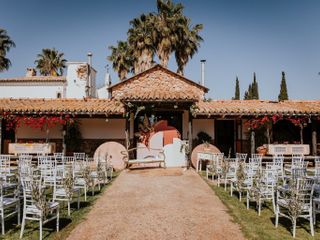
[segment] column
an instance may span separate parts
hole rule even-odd
[[[300,143],[303,144],[303,126],[301,123],[300,128]]]
[[[65,138],[66,134],[66,125],[64,125],[62,131],[62,152],[65,157],[67,149]]]
[[[255,152],[255,133],[252,129],[251,134],[251,140],[250,138],[251,146],[251,154],[254,154]]]
[[[3,121],[1,116],[0,119],[0,154],[2,154],[2,143],[3,145],[2,137],[3,139],[2,132],[2,123]]]
[[[188,158],[189,160],[187,166],[188,169],[191,165],[191,161],[192,145],[193,145],[192,142],[193,137],[192,134],[193,129],[192,124],[192,118],[191,114],[189,114],[188,125],[188,133],[189,149],[189,154]],[[197,169],[197,166],[196,167]]]
[[[312,155],[316,156],[317,154],[317,135],[316,126],[314,121],[312,121]]]

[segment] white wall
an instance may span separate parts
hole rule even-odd
[[[212,137],[213,140],[214,138],[214,119],[193,119],[192,125],[193,131],[193,136],[192,134],[193,139],[197,138],[197,134],[202,131],[205,132]]]
[[[64,88],[61,82],[61,85],[51,86],[44,86],[46,85],[38,86],[0,86],[0,96],[3,98],[53,98],[57,98],[57,94],[59,91],[63,97],[64,92]]]
[[[124,119],[108,119],[108,121],[105,120],[107,119],[79,119],[80,125],[80,129],[82,136],[83,139],[124,139],[125,137],[125,128],[126,120]]]
[[[85,89],[87,83],[87,79],[86,78],[82,79],[78,78],[77,74],[77,70],[80,65],[85,63],[71,63],[69,62],[67,66],[67,74],[66,79],[67,77],[67,88],[66,97],[69,98],[82,98],[86,96]]]
[[[17,130],[16,134],[16,138],[21,139],[46,139],[47,135],[46,130],[41,131],[41,129],[32,128],[28,126],[22,125]],[[57,125],[49,129],[49,135],[48,133],[49,140],[52,139],[62,139],[62,127],[61,125]]]
[[[108,89],[107,91],[107,86],[104,86],[98,89],[97,90],[97,97],[100,98],[108,98],[109,96]]]

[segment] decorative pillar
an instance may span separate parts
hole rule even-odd
[[[266,129],[267,139],[267,143],[270,144],[271,143],[270,136],[270,129],[269,124]]]
[[[255,133],[252,129],[251,134],[251,140],[250,138],[251,146],[251,154],[254,154],[255,152]]]
[[[317,133],[315,123],[313,120],[312,125],[312,155],[316,156],[317,154]]]
[[[125,132],[125,145],[126,149],[129,149],[130,145],[130,114],[129,117],[126,117],[126,121]]]
[[[67,148],[65,139],[66,133],[66,127],[64,124],[62,132],[62,153],[65,157],[66,153]]]
[[[130,143],[132,143],[134,138],[134,119],[135,121],[134,117],[134,113],[130,113],[130,119],[129,132],[130,130],[129,135],[129,139]]]
[[[300,128],[300,143],[303,144],[303,126],[301,123]]]
[[[0,154],[2,154],[2,142],[3,144],[2,140],[3,136],[2,135],[2,123],[3,121],[1,116],[0,119]]]
[[[188,131],[189,135],[188,133],[189,147],[189,151],[191,154],[192,150],[192,142],[193,138],[192,133],[193,129],[192,122],[192,118],[191,114],[189,114],[188,125]],[[191,155],[190,156],[191,158]]]

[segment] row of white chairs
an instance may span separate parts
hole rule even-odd
[[[57,219],[57,232],[59,229],[59,210],[61,202],[67,202],[68,208],[68,214],[70,217],[70,204],[75,197],[77,200],[77,208],[80,208],[80,193],[83,189],[86,202],[86,194],[89,187],[87,181],[84,176],[84,168],[88,168],[90,181],[93,182],[92,189],[92,194],[94,194],[94,188],[98,185],[100,190],[100,184],[105,184],[112,178],[113,170],[112,165],[103,158],[93,159],[96,162],[89,162],[87,157],[83,154],[80,156],[66,157],[62,155],[48,156],[38,155],[38,164],[34,165],[32,161],[33,156],[26,154],[20,154],[17,162],[19,167],[14,171],[10,164],[12,155],[0,155],[0,195],[0,210],[2,229],[2,234],[6,233],[5,230],[4,220],[16,214],[18,215],[18,224],[20,224],[20,215],[21,199],[23,199],[23,212],[20,239],[23,235],[26,220],[34,220],[39,221],[40,227],[40,239],[42,239],[42,225],[49,220]],[[42,209],[39,205],[44,204],[41,199],[34,199],[34,193],[31,191],[39,191],[39,196],[46,193],[42,191],[49,188],[52,189],[52,200],[46,203],[46,208]],[[45,211],[50,213],[50,217],[44,220]],[[19,176],[16,181],[14,176]],[[65,186],[69,183],[69,187]]]
[[[288,167],[284,167],[284,156],[273,156],[273,161],[266,163],[263,168],[259,157],[255,158],[251,157],[248,162],[241,161],[237,158],[221,158],[215,157],[211,169],[213,172],[207,172],[207,176],[212,173],[212,177],[216,177],[218,186],[220,183],[220,178],[224,178],[225,184],[225,190],[229,184],[231,196],[235,190],[239,192],[239,199],[241,202],[241,195],[246,192],[247,206],[248,210],[251,201],[256,202],[259,217],[261,213],[262,202],[271,201],[276,220],[274,226],[278,226],[280,216],[288,218],[292,221],[293,227],[293,235],[295,238],[296,230],[297,218],[306,218],[310,223],[311,236],[314,236],[314,225],[316,222],[316,214],[320,212],[320,162],[320,158],[315,157],[315,168],[310,170],[308,167],[308,163],[301,154],[292,156],[292,162]],[[293,217],[289,210],[292,199],[292,194],[299,195],[298,202],[301,207],[301,211],[297,216]],[[242,166],[244,175],[242,179],[238,179],[239,169]],[[223,165],[228,165],[227,172],[222,173],[222,169],[226,166]],[[288,195],[288,191],[294,192]],[[210,164],[207,169],[210,169]],[[313,172],[311,175],[307,174]]]

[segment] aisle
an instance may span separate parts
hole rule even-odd
[[[232,223],[230,217],[227,213],[225,207],[214,193],[204,181],[192,170],[184,171],[181,169],[172,169],[155,169],[124,171],[97,201],[85,220],[73,230],[68,239],[73,240],[88,239],[92,240],[127,239],[224,239],[244,239],[238,225]]]

